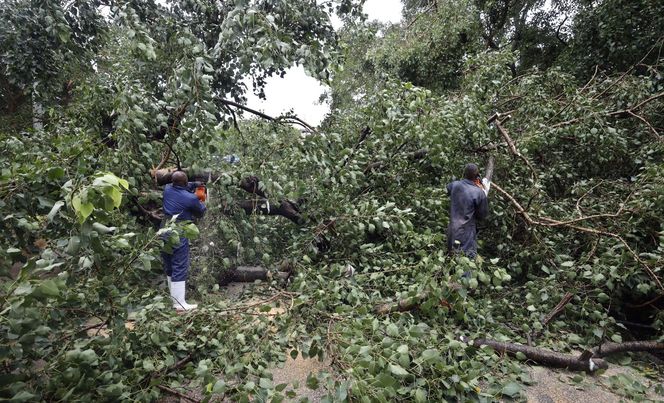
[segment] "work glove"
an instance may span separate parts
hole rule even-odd
[[[481,182],[483,186],[483,190],[488,197],[488,193],[490,188],[491,183],[486,177],[484,178],[483,178]]]

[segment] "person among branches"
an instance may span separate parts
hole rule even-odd
[[[451,254],[458,253],[463,253],[470,258],[475,258],[477,254],[477,236],[476,219],[484,220],[488,215],[488,194],[490,182],[486,177],[480,181],[479,167],[475,164],[470,163],[465,166],[463,179],[449,183],[446,188],[451,200],[450,211],[450,220],[447,232],[447,242],[448,250]]]
[[[200,184],[195,182],[188,182],[188,176],[182,171],[175,171],[172,176],[172,184],[167,184],[164,190],[163,199],[163,208],[166,221],[175,216],[178,222],[191,220],[195,217],[201,217],[206,211],[203,197],[193,193]],[[169,252],[163,251],[161,255],[174,308],[179,311],[197,309],[197,304],[188,304],[185,300],[186,281],[188,277],[189,265],[189,239],[180,236],[179,243]]]

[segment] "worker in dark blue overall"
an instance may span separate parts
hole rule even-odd
[[[463,253],[471,259],[477,256],[477,236],[476,219],[483,220],[488,216],[488,194],[490,183],[487,177],[480,181],[479,170],[476,164],[467,164],[464,170],[464,179],[452,182],[447,185],[447,192],[451,199],[450,218],[447,234],[447,244],[449,253]]]
[[[163,210],[165,214],[165,219],[168,220],[177,215],[176,221],[191,220],[195,217],[200,217],[206,212],[206,205],[193,193],[198,183],[188,181],[187,175],[181,171],[177,171],[172,174],[172,184],[166,185],[163,195]],[[178,244],[173,248],[172,253],[162,252],[163,265],[165,270],[174,308],[178,310],[188,310],[195,309],[198,305],[186,303],[185,298],[186,281],[188,276],[189,264],[189,242],[187,238],[181,237]]]

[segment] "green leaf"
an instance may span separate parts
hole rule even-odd
[[[310,373],[306,380],[306,386],[310,389],[315,390],[319,388],[319,381],[317,377]]]
[[[75,254],[79,251],[80,247],[81,241],[80,237],[76,236],[74,236],[69,239],[67,248],[66,248],[65,252],[70,255],[74,255]]]
[[[42,295],[50,297],[57,297],[59,294],[59,290],[58,286],[54,280],[45,280],[41,282],[41,283],[35,291]]]
[[[407,376],[409,374],[404,368],[399,365],[395,364],[388,364],[388,369],[393,375],[403,377],[403,376]]]
[[[502,390],[502,394],[513,398],[519,395],[522,388],[519,384],[514,382],[510,382],[504,386]]]
[[[93,204],[88,202],[89,203],[81,203],[78,211],[79,215],[79,222],[82,223],[90,216],[94,209],[94,208]]]
[[[114,232],[118,228],[114,227],[108,227],[100,223],[96,222],[92,224],[92,228],[96,231],[101,234],[106,234]]]
[[[10,401],[13,402],[21,402],[36,401],[38,396],[27,391],[23,390],[21,390],[21,391],[15,394]]]
[[[193,223],[189,223],[184,226],[184,236],[189,239],[192,240],[198,238],[198,237],[200,233],[198,227]]]
[[[259,386],[264,389],[273,389],[274,387],[272,380],[271,380],[267,378],[260,378],[259,382]]]
[[[421,388],[418,388],[415,392],[415,401],[419,403],[426,402],[427,400],[427,394],[425,390]]]
[[[47,216],[47,221],[52,222],[56,215],[65,203],[63,202],[65,201],[57,201],[53,206]]]
[[[421,354],[421,358],[425,361],[427,361],[440,360],[441,356],[439,351],[436,349],[426,349],[428,350],[424,350]]]
[[[65,173],[64,169],[60,167],[54,167],[50,169],[49,168],[47,175],[47,177],[51,180],[56,180],[60,179],[64,177]]]
[[[122,199],[122,195],[118,188],[113,186],[108,186],[104,188],[103,193],[107,196],[112,200],[112,205],[115,209],[116,208],[120,207]],[[111,209],[106,209],[109,210]]]
[[[214,385],[212,389],[212,393],[222,393],[225,391],[226,385],[224,381],[222,380],[217,380]]]

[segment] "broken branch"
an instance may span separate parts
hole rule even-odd
[[[558,368],[565,368],[571,370],[592,372],[598,369],[604,369],[608,368],[608,364],[602,358],[588,358],[584,360],[576,357],[540,348],[527,346],[514,343],[503,342],[487,339],[478,339],[473,341],[472,345],[478,348],[482,346],[487,346],[499,353],[506,354],[514,356],[518,353],[522,353],[530,360],[542,365]]]

